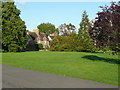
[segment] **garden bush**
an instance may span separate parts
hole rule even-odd
[[[38,48],[41,50],[43,50],[44,49],[42,44],[38,44]]]
[[[58,36],[53,39],[50,43],[50,49],[48,50],[55,51],[77,51],[90,52],[94,52],[96,49],[95,45],[93,43],[92,39],[83,39],[76,34],[74,33],[72,34],[70,35],[72,36]]]

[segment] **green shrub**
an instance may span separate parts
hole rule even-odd
[[[55,51],[79,51],[90,52],[94,52],[96,49],[95,45],[93,43],[92,39],[83,39],[76,34],[74,33],[70,36],[58,36],[53,39],[50,43],[50,49],[48,50]]]
[[[111,50],[107,47],[105,48],[103,48],[102,51],[105,52],[109,51]]]
[[[44,49],[42,44],[38,44],[38,48],[41,50],[43,50]]]

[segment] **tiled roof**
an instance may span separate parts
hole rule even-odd
[[[47,35],[45,34],[47,33],[41,32],[40,31],[38,36],[36,33],[37,32],[28,32],[28,34],[32,37],[34,41],[41,40],[42,41],[46,40],[49,41],[49,39]]]
[[[28,32],[28,34],[34,39],[32,40],[36,40],[37,36],[38,37],[36,33],[34,32]]]
[[[40,39],[42,42],[44,38],[48,41],[49,41],[48,36],[47,37],[46,33],[42,32],[39,33]]]

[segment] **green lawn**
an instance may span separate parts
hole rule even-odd
[[[30,52],[12,53],[3,53],[2,56],[2,62],[3,64],[18,67],[23,68],[40,71],[52,73],[66,76],[78,78],[90,80],[113,85],[118,85],[118,64],[116,64],[117,59],[118,61],[118,56],[116,55],[110,55],[107,53],[94,53],[76,52],[58,52],[40,51],[33,51],[35,52]]]

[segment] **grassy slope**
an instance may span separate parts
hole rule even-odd
[[[3,58],[2,56],[3,62],[3,64],[19,67],[29,69],[46,72],[63,75],[72,77],[84,79],[91,80],[95,81],[109,84],[116,85],[118,84],[118,65],[116,64],[105,62],[101,60],[108,60],[108,59],[105,58],[109,58],[109,60],[113,60],[111,59],[115,60],[118,58],[117,55],[112,55],[100,53],[94,53],[76,52],[46,52],[43,51],[39,52],[31,52],[13,53],[3,53]],[[94,59],[95,56],[95,61]]]

